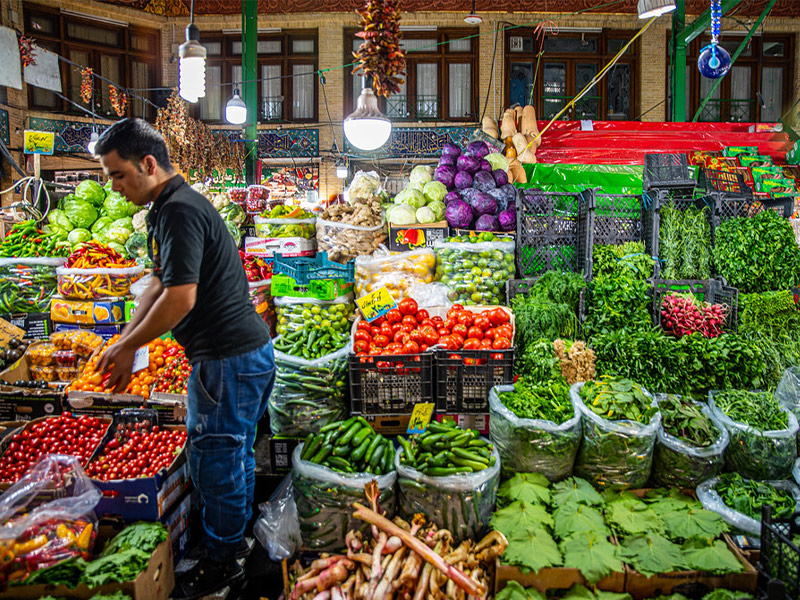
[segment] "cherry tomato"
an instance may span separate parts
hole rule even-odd
[[[399,310],[403,315],[408,316],[412,316],[416,314],[418,310],[418,306],[416,301],[412,298],[405,298],[401,300],[398,306]]]
[[[470,327],[467,333],[467,339],[475,339],[479,340],[483,338],[483,331],[480,327],[474,326]]]
[[[399,309],[394,308],[387,312],[386,317],[387,322],[391,323],[395,323],[401,321],[403,316]]]

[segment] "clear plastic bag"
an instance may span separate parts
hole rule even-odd
[[[505,282],[515,276],[515,243],[511,241],[479,242],[475,243],[451,242],[440,240],[435,242],[434,248],[437,260],[436,281],[441,281],[451,289],[450,301],[468,305],[505,305]]]
[[[343,264],[360,256],[370,256],[378,250],[386,241],[388,237],[384,219],[379,225],[372,227],[364,227],[321,219],[317,219],[316,225],[318,250],[327,252],[329,260]]]
[[[790,476],[794,463],[797,458],[797,444],[798,420],[789,410],[782,406],[788,416],[788,428],[783,430],[760,431],[743,423],[734,421],[723,412],[714,402],[714,397],[719,391],[711,390],[709,394],[709,407],[712,413],[728,431],[731,440],[725,453],[726,470],[737,472],[745,478],[757,480],[780,480]]]
[[[385,286],[396,301],[410,296],[409,290],[418,284],[432,284],[436,267],[436,256],[433,250],[427,248],[418,250],[391,254],[387,252],[376,253],[371,257],[357,257],[356,262],[356,296],[359,297]]]
[[[444,284],[438,283],[432,283],[428,284],[416,284],[410,287],[408,291],[408,297],[414,298],[420,308],[443,307],[449,309],[452,303],[449,299],[450,290]]]
[[[778,385],[775,394],[776,399],[800,420],[800,367],[794,366],[785,370],[783,376]]]
[[[556,482],[571,476],[576,455],[581,442],[582,432],[580,412],[573,403],[574,417],[559,425],[549,421],[538,419],[526,419],[518,417],[502,403],[498,393],[514,391],[514,385],[504,385],[491,388],[489,399],[489,417],[490,437],[501,459],[503,476],[507,478],[518,472],[539,472],[551,481]]]
[[[12,314],[23,312],[48,312],[51,299],[55,292],[57,284],[57,267],[64,265],[64,258],[55,257],[53,258],[8,258],[0,259],[0,313]]]
[[[292,482],[303,544],[306,549],[321,551],[339,550],[345,548],[345,536],[349,530],[367,531],[369,525],[353,516],[352,502],[365,503],[364,488],[370,481],[376,480],[379,491],[379,506],[390,520],[394,517],[396,508],[395,485],[398,476],[396,471],[378,476],[365,473],[343,473],[301,459],[303,444],[299,444],[293,452]]]
[[[656,445],[654,451],[652,479],[658,486],[667,487],[694,488],[701,482],[721,473],[725,465],[724,453],[730,441],[730,437],[726,428],[704,403],[695,402],[721,433],[715,442],[708,446],[701,447],[688,443],[669,434],[664,430],[663,421],[658,430]],[[665,394],[655,394],[657,403]]]
[[[7,583],[23,583],[32,574],[78,556],[89,560],[96,535],[97,522],[93,511],[103,493],[91,482],[76,457],[61,455],[46,455],[16,483],[0,497],[0,521],[4,524],[0,531],[0,549],[4,558],[0,563],[0,582],[4,588]]]
[[[353,177],[350,185],[347,190],[347,198],[351,201],[357,198],[368,198],[381,192],[381,180],[377,172],[373,171],[367,172],[361,171],[357,171]]]
[[[341,420],[346,417],[347,409],[345,404],[348,372],[348,355],[352,349],[349,343],[341,350],[315,360],[306,360],[275,351],[276,380],[268,402],[268,411],[270,419],[270,427],[274,435],[297,436],[306,436],[310,433],[318,433],[320,428],[329,423]]]
[[[795,462],[795,463],[792,470],[792,476],[795,482],[800,486],[800,458],[798,458]]]
[[[271,280],[265,279],[266,280],[248,282],[249,294],[250,299],[256,311],[270,328],[270,333],[271,337],[277,336],[277,315],[273,296],[271,294]]]
[[[350,340],[350,320],[354,313],[355,307],[352,294],[348,294],[331,301],[324,301],[311,298],[279,297],[274,300],[277,316],[277,332],[283,341],[275,340],[275,348],[283,353],[308,359],[313,359],[336,351],[348,344]]]
[[[300,547],[302,543],[291,475],[287,475],[272,494],[268,502],[259,505],[261,516],[257,519],[253,529],[255,537],[268,552],[271,560],[276,562],[291,557]]]
[[[395,456],[395,465],[398,477],[398,511],[400,516],[410,520],[416,512],[424,514],[427,520],[435,523],[441,528],[449,530],[457,543],[467,539],[480,539],[494,511],[502,461],[495,447],[492,453],[496,460],[495,464],[478,472],[442,477],[429,476],[411,467],[400,463],[400,455],[403,449],[399,448]]]
[[[268,218],[257,216],[254,219],[256,236],[263,238],[299,238],[312,239],[316,234],[316,218],[313,217],[304,219],[282,218]]]
[[[697,497],[705,509],[718,513],[729,525],[748,534],[758,537],[761,535],[761,522],[727,506],[717,492],[715,488],[719,480],[717,476],[702,483],[696,489]],[[789,481],[767,481],[777,489],[790,491],[795,498],[796,504],[800,507],[800,487]]]
[[[653,452],[661,419],[660,413],[656,413],[647,425],[629,420],[610,421],[603,418],[587,407],[580,396],[580,391],[585,383],[581,382],[573,385],[570,389],[571,398],[581,413],[583,426],[583,440],[575,462],[574,474],[587,480],[597,487],[609,487],[613,486],[637,489],[644,487],[650,475],[653,461]]]
[[[145,291],[152,281],[153,275],[148,273],[139,279],[131,285],[130,289],[130,293],[134,296],[134,300],[138,301],[139,298],[144,295]]]
[[[141,264],[132,267],[120,268],[77,269],[58,267],[56,271],[58,278],[57,288],[60,296],[65,299],[82,300],[93,300],[114,297],[123,297],[129,295],[131,284],[140,278],[144,268]]]

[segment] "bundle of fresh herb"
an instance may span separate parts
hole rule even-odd
[[[587,333],[592,336],[627,328],[632,330],[645,331],[653,328],[650,312],[651,301],[650,286],[645,280],[635,278],[631,271],[597,278],[592,282],[588,313],[585,326]]]
[[[637,279],[645,279],[653,277],[655,260],[645,252],[645,245],[641,242],[627,242],[620,245],[595,245],[592,250],[592,276],[595,278],[609,276],[614,277],[622,275],[631,275]]]
[[[705,207],[701,208],[691,207],[681,210],[670,204],[661,207],[660,216],[659,243],[659,258],[663,265],[661,276],[665,279],[706,279],[710,278],[711,248],[711,232],[708,216],[709,209]]]
[[[758,481],[746,479],[738,473],[723,473],[714,488],[726,506],[760,522],[761,516],[761,507],[768,504],[773,507],[773,517],[777,520],[789,519],[795,510],[796,504],[794,497],[790,491],[777,489],[771,484],[765,481]]]
[[[795,334],[800,333],[800,309],[795,302],[793,293],[789,290],[771,292],[744,294],[740,295],[741,314],[739,331],[744,334],[754,332],[768,334]]]
[[[608,377],[602,377],[600,381],[594,381],[586,382],[581,390],[580,395],[586,406],[598,415],[608,420],[628,420],[647,424],[658,411],[656,407],[651,406],[652,400],[645,392],[641,386],[627,379]]]

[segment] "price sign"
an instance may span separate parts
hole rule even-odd
[[[54,151],[55,140],[53,132],[48,132],[24,130],[24,154],[39,154],[52,155]]]
[[[148,346],[143,346],[136,351],[134,357],[132,372],[135,373],[141,370],[148,368],[149,364],[149,351]]]
[[[366,295],[356,299],[356,303],[366,321],[371,322],[387,313],[398,306],[386,287],[382,287]]]
[[[419,403],[414,406],[407,430],[408,434],[422,433],[426,430],[433,414],[434,407],[434,403]]]

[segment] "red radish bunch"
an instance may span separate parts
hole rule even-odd
[[[721,335],[727,314],[727,306],[717,304],[713,305],[707,302],[699,303],[691,294],[683,295],[669,293],[665,295],[661,304],[661,326],[666,333],[679,337],[698,332],[709,339]]]

